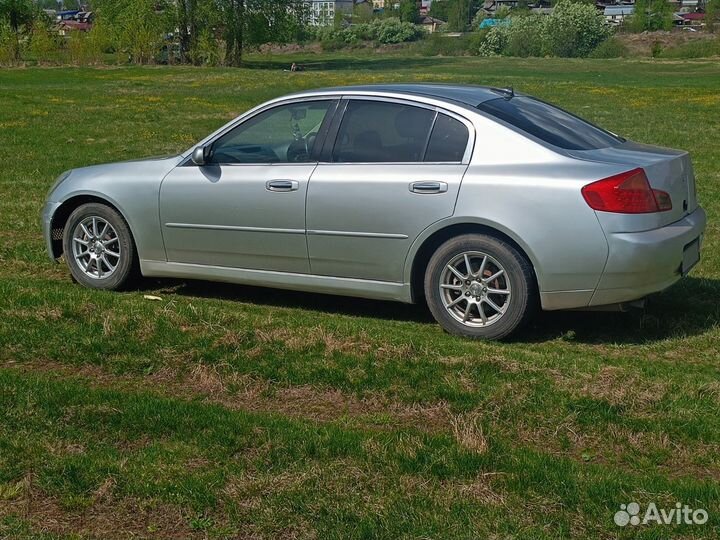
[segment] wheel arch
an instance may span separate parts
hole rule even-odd
[[[66,199],[55,211],[52,215],[50,222],[51,254],[53,258],[58,259],[63,253],[63,238],[65,226],[70,216],[76,209],[85,204],[92,203],[97,203],[105,205],[119,213],[127,225],[130,230],[133,243],[135,243],[135,236],[131,226],[125,214],[117,204],[105,197],[94,194],[86,193],[74,195]]]
[[[535,282],[539,291],[539,281],[537,261],[533,253],[522,241],[509,231],[499,225],[461,219],[436,224],[436,226],[428,229],[414,242],[406,261],[406,283],[410,283],[410,292],[413,303],[424,298],[424,277],[430,258],[440,245],[451,238],[465,234],[483,234],[497,238],[509,243],[523,255],[532,266]]]

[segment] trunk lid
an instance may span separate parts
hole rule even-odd
[[[582,151],[567,151],[571,156],[580,159],[628,166],[628,170],[637,167],[643,167],[652,188],[664,191],[670,195],[672,202],[672,210],[653,214],[655,225],[661,226],[676,222],[695,210],[697,205],[694,174],[690,157],[688,153],[684,151],[636,143],[628,141],[618,146],[608,148]]]

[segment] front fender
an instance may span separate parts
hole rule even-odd
[[[160,229],[158,199],[161,180],[179,163],[181,157],[154,160],[127,162],[89,167],[75,170],[49,194],[44,213],[43,225],[47,239],[52,237],[52,220],[57,211],[80,197],[85,198],[90,197],[105,201],[114,206],[127,222],[134,238],[139,259],[165,260],[165,252]]]

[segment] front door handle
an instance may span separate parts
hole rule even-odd
[[[299,182],[294,180],[277,179],[266,182],[266,189],[269,191],[280,192],[284,192],[295,191],[299,189]]]
[[[409,189],[411,192],[425,194],[442,193],[447,192],[448,186],[446,182],[426,181],[421,182],[414,182],[409,185]]]

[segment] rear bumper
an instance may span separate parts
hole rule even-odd
[[[636,233],[613,233],[607,235],[609,252],[605,269],[588,305],[597,306],[632,301],[665,289],[680,279],[684,248],[696,239],[701,238],[706,226],[706,212],[699,206],[695,211],[676,222],[660,228]]]

